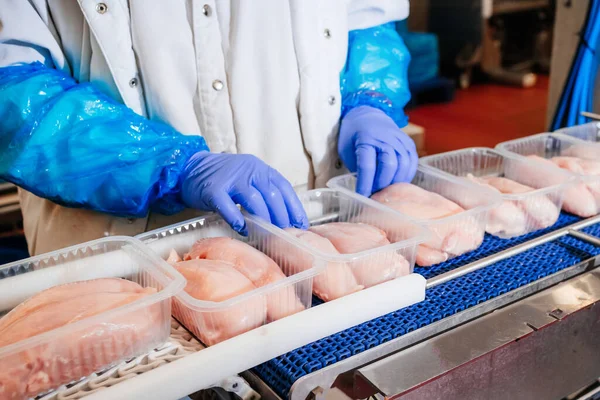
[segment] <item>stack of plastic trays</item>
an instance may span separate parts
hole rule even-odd
[[[536,182],[540,185],[551,185],[560,183],[561,179],[556,170],[566,171],[575,177],[576,183],[565,190],[563,204],[563,210],[584,218],[596,215],[600,212],[600,166],[600,144],[592,143],[558,133],[543,133],[498,144],[495,149],[505,153],[519,155],[544,167],[540,170],[532,170],[522,176],[527,182],[532,183]],[[577,159],[590,160],[585,167],[591,167],[585,170],[578,165]],[[560,168],[555,162],[560,162],[566,168]]]
[[[415,177],[411,183],[425,190],[436,193],[454,202],[462,207],[464,211],[448,216],[436,219],[414,219],[420,224],[426,227],[431,233],[429,240],[419,246],[417,254],[416,263],[421,266],[431,266],[476,249],[480,246],[483,240],[488,212],[502,202],[500,196],[490,190],[464,180],[456,178],[429,168],[419,166]],[[356,181],[356,174],[347,174],[330,180],[327,184],[330,187],[340,189],[353,196],[364,198],[355,193]]]
[[[339,254],[329,251],[332,247],[322,246],[322,242],[306,236],[298,231],[284,231],[299,247],[304,246],[320,264],[326,264],[326,269],[314,280],[314,293],[326,302],[374,285],[405,276],[413,272],[417,246],[428,238],[427,230],[407,218],[375,202],[337,190],[329,189],[317,189],[298,194],[307,213],[311,226],[321,225],[329,223],[363,223],[379,229],[376,238],[385,236],[390,243],[382,246],[353,253]],[[365,232],[363,237],[347,239],[356,241],[359,246],[362,241],[371,241],[370,233]]]
[[[557,184],[548,185],[528,179],[528,174],[532,171],[536,174],[541,173],[542,167],[521,157],[487,148],[469,148],[421,158],[419,163],[427,168],[432,168],[459,178],[478,182],[478,178],[491,177],[502,177],[534,189],[529,191],[524,187],[517,185],[512,188],[516,193],[501,194],[503,202],[489,212],[486,227],[487,232],[501,238],[510,238],[522,235],[551,226],[556,222],[559,216],[565,190],[573,184],[574,178],[568,174],[560,171],[557,176]],[[483,186],[487,186],[485,182],[479,181]],[[505,184],[506,180],[499,183]]]
[[[281,230],[252,216],[246,216],[248,236],[244,237],[238,234],[219,216],[213,214],[140,235],[137,237],[159,256],[166,260],[172,248],[182,255],[188,252],[194,243],[200,239],[212,237],[229,237],[245,242],[271,257],[287,277],[272,283],[223,301],[207,301],[196,299],[184,291],[177,295],[173,303],[173,314],[178,320],[207,345],[212,345],[264,325],[272,320],[269,316],[276,312],[289,310],[293,312],[311,307],[313,277],[323,270],[305,249],[295,246]],[[295,259],[302,259],[305,263],[291,263]],[[263,269],[263,265],[257,265],[256,269]]]
[[[583,140],[593,142],[600,142],[600,122],[591,122],[585,124],[559,129],[554,133],[558,133],[577,138]]]
[[[52,318],[41,311],[44,304],[39,296],[35,301],[23,302],[37,293],[58,285],[103,278],[122,278],[136,283],[145,288],[153,288],[157,290],[132,302],[56,328],[0,348],[0,398],[23,399],[33,397],[41,393],[107,368],[120,362],[145,353],[163,344],[169,338],[171,322],[171,298],[185,287],[185,279],[164,261],[154,255],[135,239],[123,237],[114,237],[94,241],[10,264],[0,267],[0,310],[5,313],[22,303],[20,310],[26,310],[31,318],[39,318],[40,325],[44,323],[43,318]],[[86,304],[93,304],[95,299],[85,293],[75,293],[73,288],[66,287],[59,293],[75,295],[73,307],[82,307]],[[0,319],[0,337],[7,338],[12,329],[19,329],[19,319],[9,323]],[[114,282],[96,281],[101,285],[114,288]],[[59,312],[50,308],[49,312]]]

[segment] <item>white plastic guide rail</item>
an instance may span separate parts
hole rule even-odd
[[[117,384],[89,394],[85,399],[94,400],[106,399],[117,400],[127,400],[137,398],[163,400],[176,400],[257,365],[299,347],[335,333],[423,300],[425,291],[425,279],[417,274],[411,274],[309,309],[299,313],[274,322],[197,352],[193,353],[169,363],[122,381]],[[377,298],[378,302],[373,302],[372,298]]]

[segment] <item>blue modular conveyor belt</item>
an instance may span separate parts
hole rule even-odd
[[[553,241],[545,243],[515,256],[503,260],[484,268],[428,289],[426,293],[426,299],[422,302],[362,324],[310,344],[271,360],[255,368],[254,372],[280,396],[286,398],[294,382],[303,376],[432,323],[576,264],[600,253],[600,249],[570,236],[565,236]],[[517,238],[506,240],[487,235],[482,246],[478,250],[436,266],[428,268],[416,267],[415,271],[428,279],[466,264],[483,258],[579,221],[577,217],[563,213],[555,225],[550,228]],[[596,236],[600,236],[600,224],[595,224],[581,231]]]

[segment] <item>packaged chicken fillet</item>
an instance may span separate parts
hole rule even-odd
[[[558,184],[561,178],[560,172],[569,174],[575,181],[565,189],[562,209],[568,212],[584,218],[591,217],[600,213],[600,144],[588,142],[572,137],[557,133],[543,133],[498,144],[496,148],[501,152],[511,154],[528,160],[539,166],[538,172],[532,171],[522,176],[530,182],[536,182],[546,185]]]
[[[313,278],[323,269],[318,260],[304,249],[297,246],[277,228],[250,216],[246,216],[248,237],[239,235],[218,215],[211,215],[143,234],[137,237],[159,256],[170,263],[187,278],[187,284],[184,291],[177,295],[173,302],[173,315],[205,344],[210,346],[274,321],[307,309],[312,305]],[[290,263],[294,258],[304,260],[302,264]]]
[[[310,228],[306,231],[290,228],[283,231],[295,240],[297,245],[306,248],[316,259],[325,264],[325,270],[313,279],[313,292],[324,301],[330,301],[393,279],[400,278],[413,272],[417,247],[428,238],[426,230],[417,224],[378,204],[348,194],[342,191],[329,189],[316,189],[299,194],[300,199],[309,216]],[[307,262],[284,250],[283,255],[291,265],[302,265]]]
[[[27,399],[108,368],[118,363],[143,354],[159,346],[168,339],[170,331],[171,297],[185,286],[185,280],[174,269],[147,250],[136,239],[116,237],[99,240],[0,267],[0,304],[3,315],[0,319],[0,399]]]
[[[487,213],[501,202],[500,197],[492,192],[481,188],[475,185],[420,166],[412,183],[396,183],[372,195],[368,202],[376,202],[394,211],[405,215],[426,227],[430,234],[428,240],[418,246],[415,263],[425,267],[434,265],[476,249],[481,245],[484,236]],[[330,180],[327,185],[341,190],[355,198],[364,198],[355,193],[356,179],[355,174],[348,174]],[[385,230],[389,230],[397,224],[391,220],[385,222]]]
[[[487,148],[468,148],[426,157],[420,159],[421,165],[479,185],[500,195],[502,199],[501,203],[489,211],[486,227],[488,233],[503,238],[511,238],[552,226],[559,217],[565,190],[572,185],[573,178],[565,172],[557,171],[554,184],[550,184],[530,178],[543,172],[543,167],[517,156],[506,154]]]

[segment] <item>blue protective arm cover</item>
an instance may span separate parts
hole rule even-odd
[[[179,195],[180,186],[179,177],[185,162],[196,152],[209,149],[201,136],[185,136],[164,124],[148,120],[105,95],[90,84],[77,84],[72,77],[37,63],[0,68],[0,178],[13,183],[39,196],[68,207],[80,207],[120,216],[144,217],[150,209],[167,214],[172,214],[184,208]]]
[[[351,110],[359,106],[369,106],[382,110],[395,121],[400,129],[408,123],[408,119],[403,109],[410,99],[410,93],[408,81],[408,68],[410,60],[410,55],[402,39],[396,31],[394,22],[366,29],[350,31],[349,35],[348,54],[345,67],[341,77],[342,109],[342,118]]]

